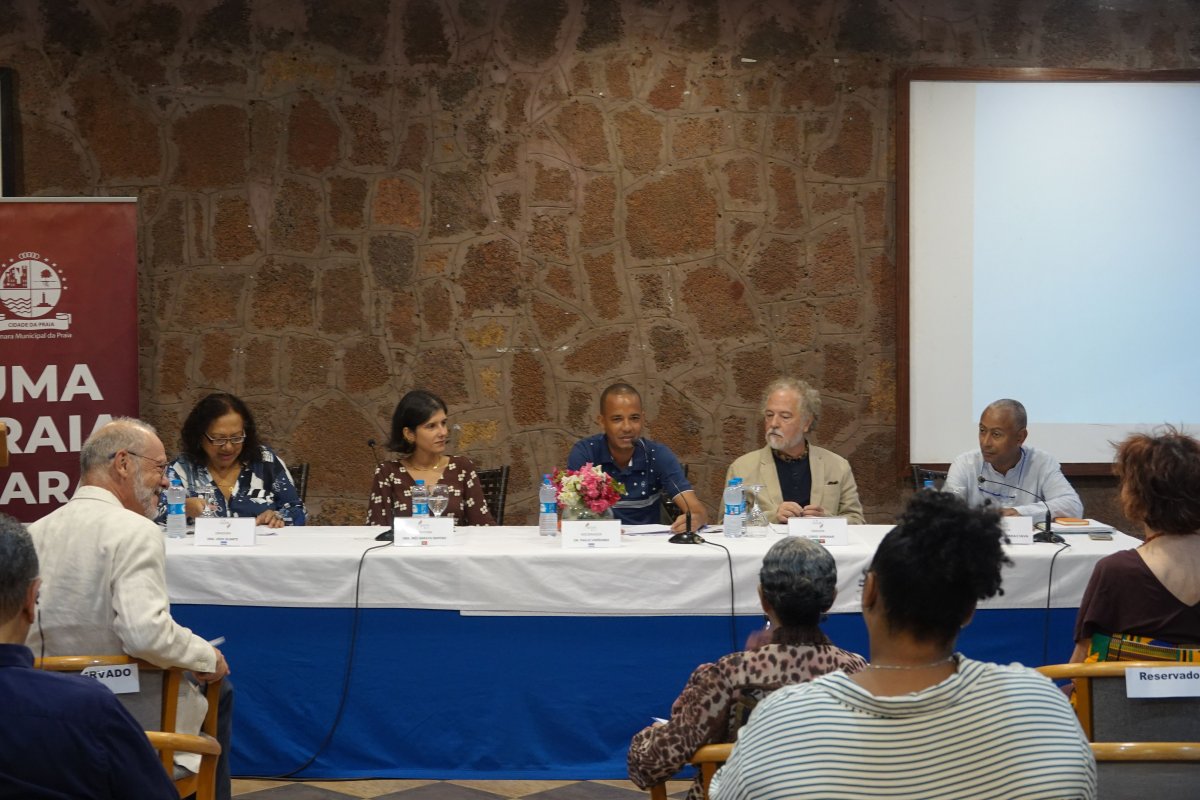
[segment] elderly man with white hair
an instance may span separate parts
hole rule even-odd
[[[782,378],[769,385],[765,393],[763,407],[765,447],[737,458],[727,470],[726,485],[731,478],[742,477],[745,486],[760,485],[764,487],[759,497],[759,505],[773,522],[785,524],[790,517],[843,517],[855,525],[865,521],[852,470],[847,460],[827,450],[810,444],[806,437],[815,428],[820,415],[821,399],[817,390],[801,379]]]
[[[172,619],[166,585],[164,532],[153,522],[160,491],[167,486],[165,472],[168,462],[163,444],[151,426],[133,418],[117,418],[94,431],[81,448],[81,485],[67,504],[28,526],[41,563],[41,617],[27,641],[32,650],[51,656],[125,653],[163,667],[178,667],[192,671],[199,681],[220,680],[230,671],[220,650]],[[227,681],[222,684],[218,737],[223,749],[218,767],[217,797],[230,797],[228,757],[232,703],[231,688]],[[189,733],[198,732],[206,710],[205,698],[189,683],[181,691],[177,730]],[[147,691],[130,703],[131,712],[144,722],[158,715],[158,699]],[[198,757],[180,754],[175,761],[194,772],[198,767]]]

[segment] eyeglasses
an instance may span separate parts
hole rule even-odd
[[[164,475],[169,465],[169,462],[159,462],[153,459],[134,452],[133,451],[125,450],[126,453],[144,460],[151,462],[155,469],[160,475]],[[118,451],[109,455],[109,459],[111,460],[122,451]]]
[[[242,444],[246,438],[245,432],[234,436],[224,437],[213,437],[206,433],[204,435],[209,442],[215,446],[219,447],[227,445],[235,445]]]

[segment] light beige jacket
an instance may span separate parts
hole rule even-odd
[[[123,507],[113,493],[95,486],[81,486],[67,504],[28,526],[40,562],[40,621],[31,628],[27,643],[36,655],[46,656],[127,654],[164,667],[177,666],[197,672],[212,672],[217,663],[213,646],[172,619],[165,579],[165,547],[162,530],[154,522]],[[195,687],[186,682],[181,692],[177,731],[198,733],[206,710],[206,700]],[[157,690],[151,692],[147,674],[141,676],[143,691],[138,695],[121,697],[135,718],[149,728],[157,727],[161,703]],[[200,757],[181,754],[176,761],[195,772]]]
[[[808,445],[812,477],[811,503],[823,507],[829,515],[845,517],[850,524],[863,524],[865,520],[853,473],[847,460],[823,448]],[[745,486],[760,484],[764,486],[760,499],[760,505],[771,521],[775,523],[778,506],[784,501],[771,447],[765,446],[760,449],[743,455],[734,461],[727,470],[725,486],[731,477],[742,477]]]

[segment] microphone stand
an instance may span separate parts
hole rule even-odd
[[[692,512],[689,504],[685,508],[685,531],[680,533],[676,533],[668,539],[669,543],[678,544],[705,544],[705,540],[697,533],[693,531]],[[673,497],[682,495],[682,491],[673,491]],[[672,487],[677,490],[678,486]]]
[[[978,484],[991,483],[1022,491],[1034,497],[1046,507],[1044,526],[1044,530],[1037,532],[1033,535],[1033,541],[1037,543],[1051,543],[1062,544],[1066,541],[1052,530],[1052,518],[1048,503],[1040,494],[1016,485],[989,479],[980,474],[976,477]]]
[[[668,539],[669,542],[675,544],[704,544],[705,540],[692,530],[692,513],[689,506],[685,514],[685,532],[675,534]]]

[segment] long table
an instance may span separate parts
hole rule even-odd
[[[663,535],[624,536],[620,548],[570,551],[532,527],[464,528],[455,547],[378,547],[375,528],[285,528],[247,548],[195,547],[191,540],[167,540],[168,583],[175,617],[209,639],[222,634],[238,694],[232,767],[238,775],[278,775],[297,769],[320,751],[301,775],[331,778],[599,779],[624,777],[628,738],[655,716],[668,716],[671,703],[694,667],[736,649],[762,621],[755,588],[762,556],[778,536],[763,539],[710,537],[711,546],[671,546]],[[1110,543],[1071,535],[1069,549],[1053,545],[1010,546],[1002,596],[986,601],[960,639],[959,650],[974,658],[1035,665],[1067,659],[1074,613],[1096,559],[1138,543],[1120,533]],[[851,526],[849,545],[830,548],[838,563],[838,597],[824,628],[838,645],[866,653],[858,582],[888,526]]]

